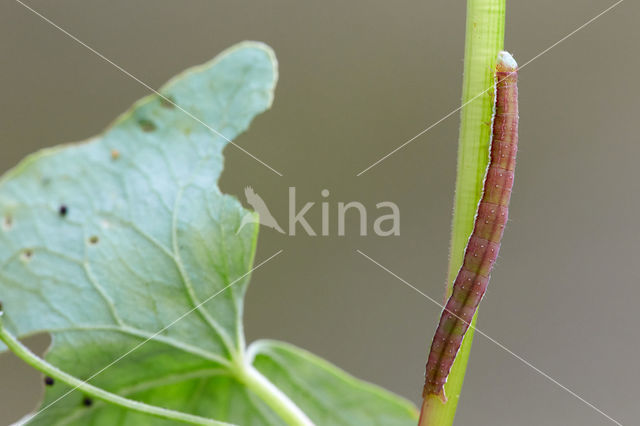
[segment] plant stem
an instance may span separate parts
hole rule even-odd
[[[10,333],[2,327],[0,322],[0,338],[14,354],[33,367],[45,374],[51,377],[67,384],[73,388],[97,399],[136,411],[158,417],[177,421],[190,424],[213,426],[233,426],[228,423],[221,422],[206,418],[159,407],[150,405],[144,403],[119,396],[89,384],[79,379],[64,372],[33,353]]]
[[[305,413],[279,389],[265,377],[252,365],[248,363],[239,366],[236,372],[236,376],[252,391],[257,395],[276,413],[289,425],[294,426],[313,426],[313,422],[309,419]]]
[[[482,192],[484,177],[488,163],[493,109],[493,91],[488,89],[493,87],[495,66],[498,52],[504,49],[505,0],[468,0],[467,9],[464,73],[461,118],[457,166],[457,176],[449,262],[447,296],[451,294],[453,283],[463,262],[464,252],[470,235],[473,229],[475,215]],[[467,331],[444,388],[449,401],[443,403],[435,395],[427,395],[423,403],[419,426],[448,426],[453,424],[470,352],[476,320],[475,315],[471,326]]]

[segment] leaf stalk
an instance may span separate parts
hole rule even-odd
[[[286,395],[277,387],[272,383],[250,363],[245,362],[235,370],[236,377],[261,399],[290,426],[313,426],[314,424],[302,410]]]

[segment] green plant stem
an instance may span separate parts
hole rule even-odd
[[[249,363],[245,363],[238,367],[236,373],[236,377],[258,396],[276,413],[289,425],[294,426],[313,426],[313,423],[302,410],[281,391]]]
[[[45,374],[53,378],[65,383],[89,396],[136,411],[158,417],[177,421],[189,424],[213,426],[233,426],[228,423],[221,422],[210,419],[163,408],[146,404],[117,395],[91,385],[79,379],[64,372],[36,355],[32,352],[5,329],[0,325],[0,338],[14,354],[33,367]]]
[[[484,176],[488,164],[491,133],[491,122],[493,111],[493,90],[486,90],[493,87],[495,66],[498,52],[504,49],[505,0],[468,0],[467,9],[464,73],[460,132],[457,165],[457,174],[448,276],[447,297],[451,294],[453,283],[463,262],[464,252],[473,227],[478,203],[482,194]],[[447,426],[453,424],[470,352],[477,317],[475,315],[471,326],[467,331],[444,388],[449,401],[443,403],[435,396],[431,395],[426,397],[423,403],[419,426]]]

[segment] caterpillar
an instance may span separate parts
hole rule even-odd
[[[517,64],[509,53],[502,51],[498,56],[494,78],[494,110],[489,164],[486,171],[482,196],[477,209],[473,231],[468,241],[462,265],[454,282],[453,291],[444,308],[433,340],[427,362],[423,392],[423,399],[430,395],[436,395],[445,403],[447,399],[443,388],[468,327],[486,290],[492,268],[498,255],[505,225],[508,217],[508,207],[512,190],[518,139],[518,109]]]

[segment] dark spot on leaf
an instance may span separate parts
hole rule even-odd
[[[28,261],[29,261],[32,259],[33,255],[33,251],[30,249],[25,249],[22,254],[22,256],[23,260]]]
[[[45,376],[44,381],[45,385],[49,386],[53,386],[55,382],[53,378],[49,376]]]
[[[3,304],[1,300],[0,302],[0,315],[2,315],[3,311]]]
[[[118,159],[120,156],[120,152],[116,149],[112,149],[111,152],[111,159],[114,160]]]
[[[7,214],[8,215],[5,215],[3,222],[3,228],[6,230],[12,229],[11,228],[13,224],[13,220],[12,216]]]
[[[67,215],[68,211],[68,209],[66,205],[61,205],[59,208],[59,215],[63,217]]]
[[[155,130],[156,129],[156,125],[151,121],[147,119],[142,119],[138,121],[139,125],[144,132],[151,132]]]
[[[92,236],[89,239],[90,244],[94,245],[98,243],[99,241],[99,240],[98,236],[94,236],[96,235]]]
[[[89,397],[85,396],[82,401],[82,404],[87,407],[88,407],[92,406],[93,402],[93,400]]]
[[[169,96],[164,96],[160,98],[160,100],[161,106],[165,108],[171,109],[175,108],[175,101],[173,97]]]
[[[41,181],[43,186],[46,186],[50,184],[51,180],[50,178],[46,177],[41,179],[43,180]]]

